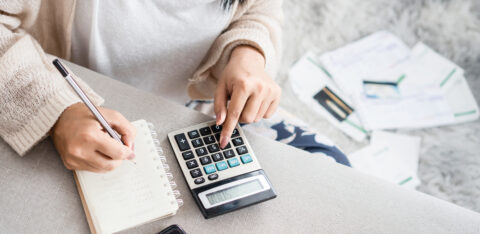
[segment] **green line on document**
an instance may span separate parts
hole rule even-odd
[[[403,74],[398,78],[396,84],[397,82],[397,85],[405,79],[406,75],[404,74]]]
[[[347,119],[342,120],[347,123],[361,131],[366,134],[367,134],[367,131],[363,128],[352,122]]]
[[[440,84],[440,87],[443,87],[447,81],[451,78],[456,71],[456,68],[454,68],[444,79]]]
[[[409,177],[404,180],[400,182],[399,181],[399,185],[402,185],[413,179],[412,177]]]
[[[322,66],[315,61],[315,60],[307,56],[307,60],[308,60],[313,64],[318,67],[330,78],[332,78],[331,74]]]
[[[468,115],[476,113],[476,110],[472,110],[463,112],[455,113],[454,112],[454,116],[457,117],[461,116]]]

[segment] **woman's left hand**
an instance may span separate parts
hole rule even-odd
[[[224,69],[218,82],[215,94],[214,106],[216,115],[216,125],[223,125],[223,129],[221,133],[220,146],[222,149],[226,146],[235,127],[238,122],[246,123],[257,122],[263,118],[268,118],[275,112],[280,100],[281,92],[280,88],[265,71],[265,60],[262,54],[254,48],[249,46],[238,46],[233,51],[227,65]]]

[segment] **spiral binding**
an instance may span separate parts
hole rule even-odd
[[[163,154],[163,150],[160,145],[160,141],[158,140],[158,136],[152,123],[147,123],[147,125],[150,131],[151,135],[153,139],[153,144],[158,155],[159,156],[154,158],[154,162],[160,160],[161,164],[157,165],[157,169],[161,169],[163,167],[165,173],[163,174],[165,175],[167,180],[168,180],[168,183],[164,183],[163,186],[170,186],[171,190],[167,192],[167,196],[171,196],[175,199],[170,202],[173,206],[175,204],[175,200],[179,207],[180,207],[184,204],[183,200],[178,198],[181,196],[181,195],[179,191],[174,189],[178,186],[177,185],[173,179],[173,175],[169,172],[170,168],[168,164],[167,163],[166,158]],[[161,178],[163,178],[163,175],[161,175]]]

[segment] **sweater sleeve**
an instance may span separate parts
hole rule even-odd
[[[213,98],[213,91],[216,85],[216,81],[220,76],[230,57],[231,53],[236,46],[243,45],[248,45],[254,47],[262,53],[265,59],[265,71],[273,78],[275,77],[280,56],[281,48],[281,23],[283,19],[282,4],[282,0],[247,0],[242,5],[238,6],[230,24],[213,43],[207,56],[194,74],[189,84],[188,91],[191,98],[198,99],[206,99]]]
[[[33,22],[32,18],[35,11],[35,6],[8,1],[0,4],[0,108],[0,136],[20,155],[24,155],[29,149],[46,136],[48,132],[55,123],[65,108],[80,100],[51,63],[53,57],[46,54],[35,40],[23,29]],[[100,104],[103,100],[81,81],[76,78],[95,104]]]

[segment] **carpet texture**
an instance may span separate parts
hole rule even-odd
[[[282,107],[311,125],[334,141],[348,154],[366,145],[367,141],[357,143],[332,126],[324,119],[312,111],[295,97],[287,81],[287,72],[293,63],[306,52],[310,50],[318,54],[340,47],[379,30],[388,30],[402,39],[407,45],[412,46],[420,40],[465,69],[465,75],[478,103],[480,103],[480,35],[480,0],[437,0],[406,0],[402,1],[380,0],[339,0],[335,1],[317,0],[284,0],[285,21],[284,26],[284,44],[281,67],[278,80],[284,91],[281,103]],[[476,211],[480,211],[480,120],[464,124],[416,130],[402,130],[397,132],[422,137],[422,142],[419,169],[419,174],[422,184],[417,190]]]

